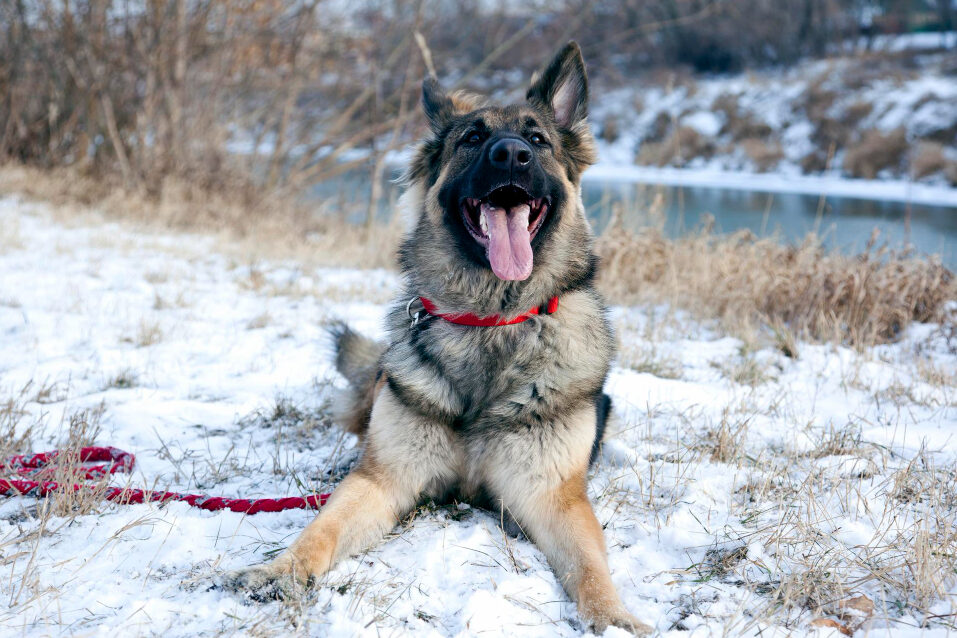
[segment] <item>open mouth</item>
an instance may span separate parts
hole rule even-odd
[[[549,202],[547,197],[534,198],[521,187],[510,185],[495,189],[483,198],[463,198],[461,205],[461,212],[465,226],[474,240],[485,248],[493,271],[501,280],[524,280],[531,274],[533,263],[531,241],[539,230],[548,212]]]

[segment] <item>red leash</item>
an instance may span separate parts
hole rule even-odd
[[[152,502],[183,501],[192,506],[211,511],[228,510],[239,513],[254,514],[261,512],[276,512],[293,509],[317,509],[328,500],[330,494],[312,494],[305,497],[298,497],[249,499],[214,497],[198,494],[185,494],[173,492],[159,492],[129,488],[107,487],[104,494],[106,500],[129,504]],[[84,478],[93,479],[120,472],[127,473],[132,471],[135,460],[135,455],[113,447],[86,447],[80,449],[78,463],[84,464],[77,473]],[[0,471],[7,471],[19,476],[41,477],[53,475],[54,469],[46,466],[60,455],[59,450],[28,455],[17,455],[0,464]],[[0,495],[28,495],[42,498],[61,487],[57,482],[31,479],[0,479]],[[94,488],[89,484],[75,484],[70,487],[74,491]],[[99,465],[85,465],[91,463],[103,463]]]

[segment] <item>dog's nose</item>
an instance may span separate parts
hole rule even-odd
[[[527,143],[520,139],[514,138],[504,138],[495,142],[489,149],[489,158],[491,165],[502,170],[521,171],[526,169],[530,166],[532,159],[532,149]]]

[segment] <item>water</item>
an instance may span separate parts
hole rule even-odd
[[[697,229],[713,218],[713,232],[726,233],[746,229],[761,237],[774,237],[781,242],[798,243],[810,232],[816,232],[828,246],[850,255],[864,250],[876,229],[880,232],[876,243],[898,251],[910,247],[919,255],[937,254],[950,270],[957,270],[957,208],[843,197],[820,197],[815,195],[761,192],[709,187],[670,186],[641,184],[612,180],[591,179],[583,182],[583,196],[588,216],[597,232],[601,232],[617,210],[626,226],[634,229],[649,225],[660,225],[668,236],[677,237]],[[349,219],[358,223],[366,220],[369,201],[369,172],[357,171],[317,185],[310,194],[328,205],[329,209],[354,211]],[[383,221],[390,219],[399,190],[393,181],[396,173],[384,185],[376,216]]]
[[[761,237],[772,236],[783,242],[798,243],[809,233],[816,232],[827,246],[849,255],[865,250],[873,232],[878,229],[877,243],[899,251],[910,246],[918,255],[937,254],[950,269],[957,270],[957,208],[845,197],[827,197],[790,193],[770,193],[709,187],[663,186],[592,180],[583,185],[583,198],[590,218],[599,232],[608,222],[617,204],[625,211],[639,211],[623,218],[633,226],[657,222],[640,213],[660,207],[665,233],[671,237],[676,237],[700,227],[713,217],[714,232],[725,233],[746,229]]]

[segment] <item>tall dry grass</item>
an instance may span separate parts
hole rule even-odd
[[[848,256],[826,249],[818,236],[810,233],[800,245],[784,245],[773,239],[755,237],[749,230],[721,236],[705,230],[677,239],[667,239],[659,229],[651,228],[635,233],[614,224],[598,240],[598,252],[602,259],[599,283],[606,295],[617,303],[664,302],[718,319],[733,332],[767,329],[814,341],[830,341],[858,346],[894,341],[911,322],[955,321],[955,316],[948,316],[948,302],[957,300],[957,278],[934,257],[920,257],[875,247],[873,237],[864,253]]]

